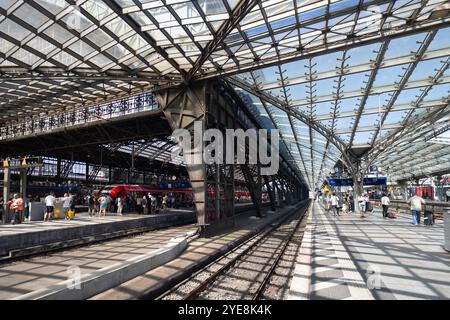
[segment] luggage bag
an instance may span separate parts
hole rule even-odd
[[[424,214],[424,224],[427,225],[433,225],[434,223],[434,215],[432,211],[425,211]]]

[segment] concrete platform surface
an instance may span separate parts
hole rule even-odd
[[[35,248],[39,253],[40,247],[67,244],[72,242],[85,241],[81,243],[91,242],[95,240],[102,240],[121,235],[135,229],[146,228],[152,229],[195,222],[196,218],[194,211],[185,209],[170,209],[165,214],[148,215],[126,214],[122,216],[118,216],[114,214],[109,214],[104,217],[91,217],[86,213],[77,214],[76,218],[72,220],[55,220],[50,222],[36,221],[28,222],[17,225],[0,225],[0,256],[6,256],[23,252],[26,248],[34,252]]]
[[[7,299],[11,299],[61,282],[67,280],[74,274],[74,270],[82,276],[94,272],[98,270],[139,256],[164,247],[170,239],[188,232],[196,231],[196,226],[192,224],[186,226],[172,227],[164,229],[152,231],[140,235],[89,245],[83,247],[66,250],[32,258],[21,261],[0,265],[0,300]]]
[[[291,281],[289,299],[410,299],[450,299],[450,253],[444,250],[443,223],[439,222],[433,226],[413,226],[409,217],[403,216],[396,219],[383,219],[380,212],[376,211],[364,219],[355,214],[346,214],[336,217],[330,212],[325,211],[316,201],[312,206],[308,219],[308,223],[302,243],[295,270]]]
[[[4,236],[27,233],[53,230],[63,228],[70,228],[79,226],[100,224],[105,223],[137,219],[141,219],[152,216],[158,216],[163,214],[149,215],[141,215],[133,213],[125,214],[121,216],[118,216],[114,213],[109,213],[104,217],[90,217],[87,212],[81,212],[76,214],[76,218],[72,220],[58,219],[50,222],[38,221],[32,221],[14,225],[10,224],[0,224],[0,239]],[[184,212],[192,212],[192,210],[184,209],[169,209],[166,214]]]
[[[274,213],[267,208],[263,209],[265,213],[266,217],[262,218],[255,218],[253,213],[243,214],[237,217],[235,226],[224,233],[208,238],[199,238],[189,242],[188,248],[177,258],[162,266],[158,267],[115,288],[106,291],[91,298],[94,300],[128,300],[145,298],[148,299],[153,299],[172,286],[174,282],[178,282],[188,274],[193,273],[200,265],[209,261],[215,256],[223,254],[231,245],[255,231],[272,222],[279,216],[289,210],[294,209],[294,206],[288,206]]]

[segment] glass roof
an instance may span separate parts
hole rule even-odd
[[[449,169],[446,147],[434,140],[418,141],[403,148],[400,137],[420,118],[425,131],[441,122],[446,117],[442,113],[447,109],[450,85],[450,36],[449,17],[439,17],[439,8],[446,0],[395,0],[267,0],[263,1],[225,0],[83,0],[79,1],[57,0],[16,1],[0,0],[0,109],[0,127],[29,118],[46,116],[53,112],[102,103],[125,96],[212,77],[221,77],[251,97],[249,108],[267,127],[279,129],[282,142],[280,149],[311,187],[317,185],[346,151],[359,147],[368,147],[367,160],[392,168],[396,158],[379,149],[382,143],[394,141],[392,146],[402,159],[421,147],[419,155],[432,154],[427,166],[436,160],[436,169]],[[407,173],[397,173],[406,178]]]

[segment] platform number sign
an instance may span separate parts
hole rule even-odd
[[[19,169],[37,167],[42,167],[43,165],[43,161],[42,157],[25,157],[23,158],[11,159],[7,158],[2,161],[3,165],[3,168],[15,169]]]

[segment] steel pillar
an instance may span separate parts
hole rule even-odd
[[[358,198],[363,192],[363,184],[364,172],[361,168],[361,163],[359,160],[357,163],[356,170],[352,173],[353,183],[353,188],[354,206],[355,212],[360,212]]]
[[[203,154],[207,147],[212,143],[204,140],[203,133],[210,128],[214,128],[224,133],[226,129],[233,129],[236,122],[237,106],[225,99],[218,82],[214,81],[199,81],[187,86],[167,89],[156,92],[157,99],[172,130],[185,129],[190,135],[190,144],[191,150],[183,151],[187,171],[191,182],[197,214],[197,222],[200,228],[201,235],[207,236],[224,227],[234,225],[234,164],[225,164],[224,159],[226,153],[232,150],[223,150],[222,163],[206,164],[203,158]]]
[[[10,168],[5,167],[7,168],[4,168],[4,172],[3,191],[3,198],[4,202],[3,207],[3,223],[5,224],[9,222],[9,209],[7,203],[10,197],[10,192],[11,172]]]
[[[276,210],[276,203],[274,191],[274,188],[271,187],[270,184],[269,178],[266,176],[264,176],[264,182],[266,186],[270,201],[271,205],[271,210],[274,211]]]
[[[21,169],[20,172],[20,193],[23,199],[25,199],[27,196],[27,169]]]
[[[243,174],[246,181],[247,185],[256,213],[256,217],[261,217],[261,178],[259,166],[255,165],[251,166],[252,165],[240,165]],[[255,167],[254,170],[251,170],[251,167]]]
[[[278,206],[282,208],[285,205],[284,200],[284,193],[283,189],[281,185],[280,179],[275,179],[273,180],[275,187],[276,185],[277,192],[277,196]]]
[[[59,157],[57,160],[57,172],[56,176],[58,181],[62,180],[61,179],[61,170],[62,172],[61,165],[61,160]]]

